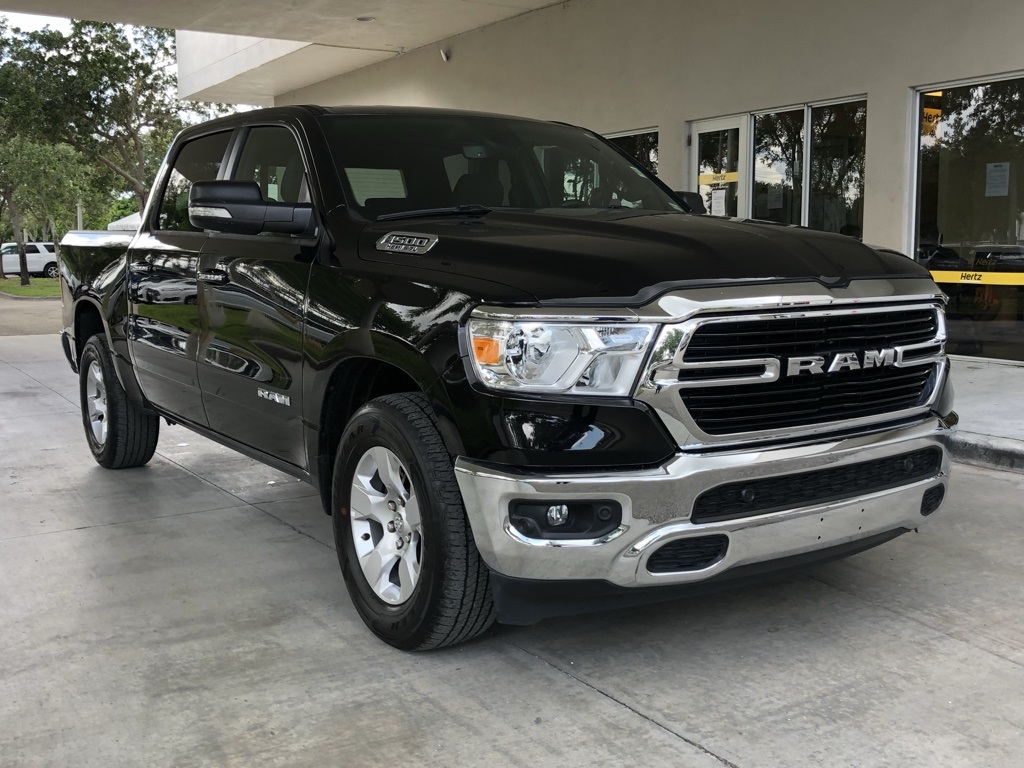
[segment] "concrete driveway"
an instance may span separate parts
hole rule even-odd
[[[60,299],[13,298],[0,292],[0,336],[14,336],[58,333],[62,327]],[[7,278],[12,280],[17,278]]]
[[[474,644],[414,656],[392,650],[368,634],[348,601],[332,549],[330,526],[310,488],[178,428],[164,428],[155,460],[146,468],[120,472],[100,470],[88,454],[78,413],[77,383],[62,357],[56,336],[0,338],[0,750],[2,766],[457,766],[552,765],[748,767],[895,766],[1020,766],[1024,752],[1024,665],[1022,476],[958,466],[949,503],[930,526],[872,551],[804,574],[772,580],[754,588],[632,610],[552,621],[530,628],[499,628]]]

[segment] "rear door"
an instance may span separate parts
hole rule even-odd
[[[43,258],[40,247],[34,243],[29,243],[25,245],[26,253],[26,260],[28,271],[32,274],[37,274],[42,273],[44,267]]]
[[[316,240],[310,237],[266,234],[255,236],[213,233],[204,246],[199,261],[200,292],[203,332],[198,358],[199,379],[210,428],[299,468],[306,468],[301,399],[303,304]],[[266,201],[309,203],[310,195],[306,164],[295,130],[286,124],[252,126],[245,130],[233,155],[231,180],[256,181]]]
[[[4,244],[2,252],[4,274],[9,275],[20,274],[20,259],[17,244]],[[25,247],[27,268],[30,274],[36,274],[42,272],[43,267],[37,246],[33,243],[26,243]]]
[[[198,382],[196,358],[200,331],[196,273],[201,249],[208,236],[190,224],[188,218],[188,198],[192,182],[217,179],[222,170],[232,131],[224,130],[188,140],[177,148],[172,168],[160,193],[159,201],[148,209],[149,220],[145,221],[129,255],[129,298],[132,314],[129,330],[132,357],[141,387],[151,402],[180,418],[202,426],[207,424]]]

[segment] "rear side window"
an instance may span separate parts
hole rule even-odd
[[[304,164],[298,144],[290,130],[282,126],[262,126],[249,129],[237,168],[231,178],[237,181],[255,181],[259,186],[264,200],[289,203],[308,203],[310,199]]]
[[[400,169],[392,168],[346,168],[345,172],[357,204],[361,206],[365,205],[367,199],[405,199],[408,195],[404,175]]]
[[[219,172],[231,134],[230,130],[195,139],[184,144],[176,158],[160,202],[157,228],[161,230],[196,232],[201,230],[192,226],[188,219],[188,197],[193,182],[215,180]]]

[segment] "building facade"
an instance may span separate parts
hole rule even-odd
[[[995,0],[964,4],[946,0],[918,3],[871,0],[841,4],[797,0],[728,6],[661,0],[572,0],[560,4],[522,3],[519,15],[410,50],[335,48],[319,44],[194,32],[179,32],[180,84],[182,96],[264,104],[404,104],[465,108],[560,120],[587,126],[611,138],[655,170],[673,188],[701,191],[710,214],[761,218],[836,232],[900,251],[926,264],[948,295],[951,352],[1024,361],[1024,19],[1024,4]],[[404,4],[376,3],[372,20],[345,22],[374,42]]]

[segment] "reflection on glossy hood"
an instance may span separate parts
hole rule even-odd
[[[927,271],[905,256],[875,250],[850,237],[763,222],[668,213],[650,214],[628,210],[574,211],[555,214],[497,211],[480,217],[395,220],[368,224],[360,238],[360,256],[365,260],[390,263],[406,262],[426,270],[478,278],[527,293],[540,301],[588,298],[636,303],[648,300],[650,287],[672,282],[709,283],[725,280],[778,279],[812,279],[834,284],[861,277],[928,277]],[[438,242],[425,256],[379,252],[375,243],[387,233],[418,233],[438,236]]]

